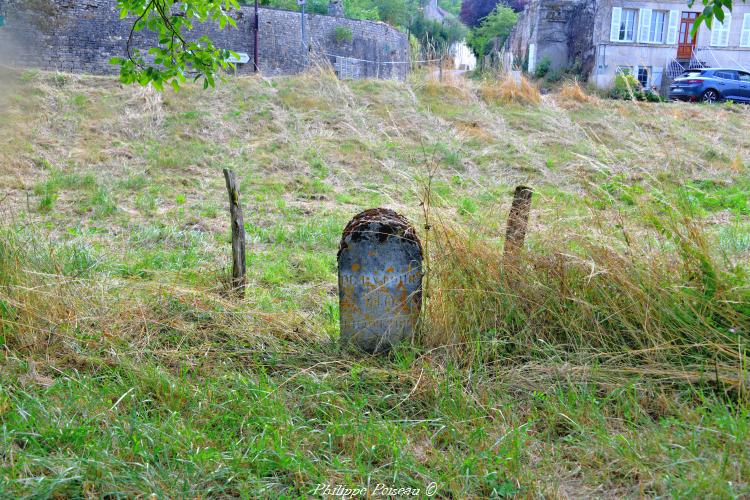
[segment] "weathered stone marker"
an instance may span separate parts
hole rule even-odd
[[[341,339],[344,345],[351,344],[368,353],[377,353],[386,351],[401,341],[414,335],[421,310],[422,292],[422,246],[414,230],[406,218],[392,210],[380,208],[366,210],[357,215],[347,224],[342,236],[338,256]]]

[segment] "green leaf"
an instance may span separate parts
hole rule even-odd
[[[725,17],[723,9],[721,4],[718,3],[714,5],[713,10],[713,14],[716,19],[717,19],[723,24],[724,19]]]

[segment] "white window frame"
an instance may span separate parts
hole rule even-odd
[[[621,7],[613,7],[610,30],[610,41],[615,42],[634,42],[638,36],[637,13],[637,9],[625,9]],[[631,12],[632,14],[632,22],[629,24],[626,22]],[[630,28],[631,38],[627,38],[628,28]],[[623,31],[623,36],[621,39],[621,31]]]
[[[740,40],[740,47],[746,47],[744,48],[750,47],[750,13],[745,13],[743,17],[743,21]]]
[[[638,24],[637,21],[638,9],[623,8],[620,23],[618,30],[618,41],[623,42],[633,42],[636,40],[637,28]],[[631,38],[627,38],[628,26],[626,22],[626,13],[628,14],[632,13],[632,21],[630,25],[631,34]]]
[[[648,33],[648,43],[659,44],[663,44],[666,42],[667,34],[669,27],[670,11],[664,10],[653,10],[651,13],[651,20]],[[657,21],[658,16],[661,16],[660,31],[659,33],[659,24]],[[660,34],[658,38],[655,35]]]
[[[634,67],[632,66],[628,66],[618,65],[616,68],[615,74],[625,74],[625,71],[626,73],[632,75],[633,73]]]
[[[710,45],[717,47],[728,47],[729,38],[731,27],[732,16],[730,12],[725,12],[725,17],[723,22],[718,21],[718,19],[714,19],[711,31],[711,36]]]

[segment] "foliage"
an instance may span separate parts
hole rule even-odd
[[[334,36],[337,43],[346,42],[351,42],[353,37],[352,30],[347,26],[340,25],[335,27]]]
[[[391,25],[404,27],[409,23],[409,17],[410,3],[412,8],[416,8],[416,4],[414,2],[407,2],[407,0],[372,0],[377,7],[378,15],[378,19]]]
[[[628,69],[624,69],[617,72],[614,85],[610,92],[610,97],[617,99],[636,100],[654,102],[662,102],[663,98],[656,92],[649,89],[645,89],[634,75]]]
[[[492,48],[493,44],[496,39],[499,47],[503,45],[517,21],[518,14],[508,7],[499,5],[482,21],[480,25],[470,30],[466,40],[467,44],[472,50],[480,61]]]
[[[414,19],[409,28],[412,35],[417,38],[425,51],[429,53],[440,52],[448,48],[452,43],[460,41],[466,36],[467,31],[464,25],[455,18],[451,16],[447,16],[443,22],[426,19],[425,17],[420,15]]]
[[[521,12],[525,7],[529,0],[463,0],[461,4],[460,19],[468,26],[472,28],[479,26],[484,18],[491,14],[497,7],[504,6],[509,7],[516,12]]]
[[[113,57],[110,62],[120,66],[120,78],[123,83],[138,83],[144,86],[150,84],[160,90],[167,82],[176,90],[189,78],[203,81],[204,88],[215,85],[215,74],[220,68],[227,69],[234,67],[229,58],[235,55],[229,50],[216,47],[210,38],[203,36],[192,40],[189,34],[196,24],[211,21],[216,22],[222,30],[228,26],[236,27],[236,21],[227,13],[230,9],[239,7],[237,0],[148,0],[117,0],[121,18],[136,17],[130,33],[147,29],[157,34],[158,43],[144,52],[131,46],[131,38],[127,42],[127,57]]]
[[[460,15],[462,3],[462,0],[438,0],[438,4],[442,9],[456,17]]]
[[[259,5],[266,7],[295,11],[299,11],[300,7],[296,0],[260,0]],[[327,13],[328,5],[328,0],[307,0],[305,6],[305,11],[311,13],[316,13],[323,14]],[[253,0],[247,0],[240,3],[251,4]]]
[[[691,31],[692,36],[696,35],[701,24],[701,23],[705,23],[708,28],[711,29],[713,24],[714,18],[723,23],[725,16],[725,10],[731,12],[733,8],[733,0],[702,0],[702,2],[704,9],[697,18]],[[695,0],[688,0],[688,6],[692,8],[695,3]],[[746,0],[741,0],[745,3],[746,3]]]
[[[551,65],[551,61],[548,57],[544,57],[538,62],[536,67],[534,76],[537,78],[544,78],[548,73],[550,69]]]

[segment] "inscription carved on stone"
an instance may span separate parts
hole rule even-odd
[[[368,353],[377,353],[386,351],[404,339],[412,337],[416,330],[421,308],[422,290],[422,251],[421,244],[408,220],[393,210],[378,208],[364,211],[353,218],[347,225],[343,233],[338,254],[341,338],[343,344],[355,346]]]

